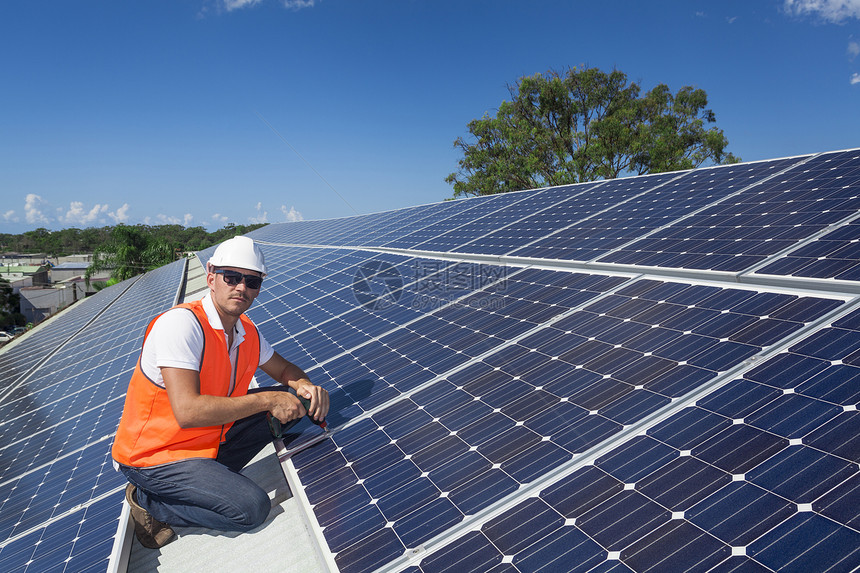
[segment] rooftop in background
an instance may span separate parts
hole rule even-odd
[[[90,266],[91,262],[65,262],[53,266],[51,270],[81,270],[85,271]]]

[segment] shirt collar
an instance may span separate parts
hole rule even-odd
[[[203,307],[211,327],[215,330],[224,330],[224,328],[211,297],[211,293],[207,293],[205,297],[202,300]],[[234,345],[238,345],[244,339],[245,333],[244,327],[241,320],[237,320],[235,327]]]

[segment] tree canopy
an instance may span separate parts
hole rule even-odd
[[[25,324],[26,320],[25,316],[19,312],[20,300],[20,295],[14,293],[9,281],[4,278],[0,278],[0,326],[5,327],[17,325],[22,326]]]
[[[44,228],[40,228],[20,234],[0,233],[0,251],[8,251],[20,253],[40,253],[52,258],[73,254],[92,253],[99,247],[110,240],[114,226],[94,227],[84,229],[70,228],[53,231]],[[231,225],[209,233],[204,227],[184,227],[180,225],[133,225],[142,233],[166,240],[171,244],[172,248],[184,251],[195,251],[204,249],[238,234],[245,234],[264,225]]]
[[[735,163],[740,159],[725,151],[728,142],[722,130],[708,125],[716,122],[714,112],[708,109],[706,92],[686,85],[674,94],[662,83],[641,96],[641,84],[629,81],[625,73],[616,70],[607,73],[595,68],[584,67],[522,77],[515,86],[509,86],[511,101],[502,101],[495,117],[486,115],[469,123],[468,130],[474,141],[457,138],[453,145],[463,152],[458,171],[445,178],[453,187],[455,197],[483,195],[533,188],[615,178],[624,174],[644,174],[695,168],[709,161],[716,164]]]
[[[93,275],[104,270],[110,270],[113,282],[119,282],[169,263],[175,260],[174,250],[166,239],[143,232],[139,227],[120,225],[113,228],[109,239],[94,250],[92,262],[85,272],[85,278],[88,283]]]

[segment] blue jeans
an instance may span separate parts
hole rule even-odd
[[[270,509],[270,501],[266,492],[250,479],[238,473],[273,439],[264,413],[259,413],[235,422],[227,433],[215,459],[194,458],[147,468],[138,468],[120,465],[120,469],[128,481],[137,487],[137,502],[157,520],[175,526],[199,526],[222,531],[248,531],[257,527],[265,521]],[[288,391],[285,386],[250,389],[248,393],[262,391]],[[287,430],[299,420],[284,423],[283,430]]]

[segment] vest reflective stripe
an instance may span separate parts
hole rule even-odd
[[[168,399],[167,391],[156,384],[143,373],[139,359],[130,381],[123,412],[112,449],[113,459],[122,464],[137,467],[148,467],[194,457],[215,458],[221,441],[232,423],[226,425],[182,429],[177,422]],[[210,325],[201,301],[178,305],[174,308],[186,308],[195,314],[204,334],[204,347],[200,370],[200,394],[228,396],[231,379],[231,367],[223,331],[213,329]],[[260,341],[256,326],[243,314],[240,318],[245,330],[245,339],[239,346],[236,368],[236,383],[230,396],[245,395],[259,363],[260,353]],[[144,341],[148,336],[157,317],[148,325]]]

